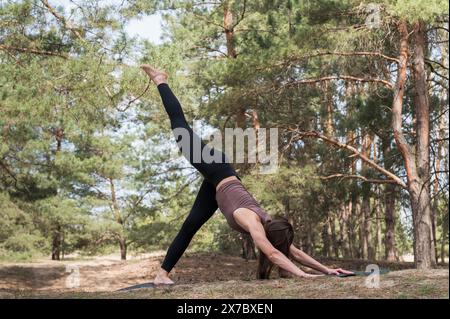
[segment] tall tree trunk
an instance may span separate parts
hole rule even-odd
[[[445,263],[446,252],[446,248],[448,248],[449,228],[449,211],[446,209],[442,211],[442,222],[441,229],[442,227],[441,246],[441,259],[442,263]],[[445,178],[448,182],[449,178],[449,161],[447,160],[445,161],[444,162],[444,168],[446,177]],[[448,158],[448,154],[447,152],[447,156]]]
[[[333,96],[333,92],[331,86],[330,86],[328,81],[325,81],[324,84],[325,95],[326,101],[325,100],[326,110],[326,116],[324,128],[325,128],[325,134],[330,137],[334,136],[334,128],[333,117],[334,111]]]
[[[421,22],[414,25],[414,35],[415,43],[413,67],[417,124],[416,134],[417,138],[417,147],[415,153],[408,143],[402,131],[402,114],[404,91],[407,73],[408,51],[408,34],[406,21],[401,20],[399,24],[400,44],[399,64],[392,108],[392,126],[396,143],[404,161],[408,182],[408,190],[410,197],[413,219],[414,247],[414,257],[415,267],[419,269],[428,269],[435,266],[434,249],[431,221],[431,206],[429,190],[429,115],[428,94],[426,84],[426,74],[424,68],[425,41],[424,26]]]
[[[252,109],[252,122],[253,128],[255,132],[255,136],[256,140],[255,145],[256,146],[255,150],[252,150],[250,147],[248,151],[250,152],[254,152],[256,154],[254,154],[256,162],[258,162],[258,159],[260,150],[259,137],[260,123],[259,121],[256,102],[255,103],[255,108]],[[262,154],[263,156],[267,154]],[[265,145],[264,143],[261,145]]]
[[[395,246],[395,217],[396,195],[397,189],[395,185],[391,184],[386,184],[384,187],[385,227],[385,235],[384,239],[385,251],[384,258],[388,261],[397,261],[397,256]],[[393,159],[390,137],[386,137],[382,139],[381,145],[383,154],[383,158],[384,166],[387,170],[392,171],[393,165]]]
[[[439,255],[437,250],[438,248],[436,232],[436,221],[439,214],[439,203],[441,198],[440,193],[440,189],[439,182],[441,179],[445,179],[441,171],[442,161],[444,157],[443,153],[445,133],[446,125],[445,127],[445,122],[446,116],[441,115],[436,133],[437,144],[437,148],[435,156],[435,164],[434,169],[436,174],[434,178],[433,191],[434,196],[433,205],[433,214],[432,218],[433,226],[433,233],[434,243],[436,251],[436,262],[438,262],[438,257]],[[442,114],[447,105],[447,102],[445,98],[445,89],[442,88],[438,114]],[[442,228],[441,238],[443,238],[448,230],[448,228]],[[440,253],[442,262],[444,262],[444,256],[442,256],[442,248]],[[444,216],[442,216],[442,224],[444,224]]]
[[[370,259],[369,256],[369,245],[370,223],[370,203],[369,205],[370,198],[367,197],[369,196],[364,195],[362,199],[361,209],[361,213],[362,223],[360,232],[361,236],[361,254],[363,259]]]
[[[329,227],[330,225],[331,236],[332,250],[334,257],[338,258],[339,256],[339,245],[336,234],[336,221],[333,215],[332,218],[330,220]]]
[[[357,207],[359,207],[358,211],[359,221],[360,219],[358,235],[359,235],[358,241],[359,245],[358,254],[358,258],[365,259],[367,258],[367,243],[365,239],[365,209],[364,200],[362,200],[362,203]]]
[[[63,230],[62,233],[61,238],[62,236],[61,243],[61,248],[62,260],[66,259],[65,258],[65,234]]]
[[[52,244],[52,260],[60,260],[61,250],[61,228],[62,227],[58,226],[55,231],[53,235]]]
[[[322,227],[322,240],[323,244],[322,255],[325,257],[330,257],[331,255],[331,227],[330,222],[331,216],[327,216],[327,217]]]
[[[381,224],[382,206],[381,202],[382,194],[380,185],[375,185],[375,189],[374,204],[376,219],[376,223],[375,236],[376,234],[375,243],[375,259],[377,260],[382,259],[381,255],[382,245],[382,226]],[[380,162],[380,143],[379,139],[376,140],[379,142],[374,142],[373,147],[373,156],[374,160],[378,163]]]
[[[441,259],[441,263],[445,264],[446,252],[446,247],[448,247],[447,243],[448,233],[448,228],[449,224],[447,222],[446,224],[447,230],[444,229],[443,234],[442,232],[441,242],[440,253]]]
[[[121,260],[126,260],[127,256],[127,244],[125,238],[121,238],[123,237],[119,238],[119,244],[120,250]]]
[[[234,59],[238,56],[237,55],[235,48],[234,32],[233,19],[233,14],[231,10],[231,0],[227,0],[224,4],[224,31],[226,40],[227,52],[228,57]]]
[[[323,225],[322,232],[323,250],[322,254],[327,257],[332,255],[335,250],[335,256],[338,257],[338,250],[333,247],[338,247],[338,243],[336,241],[335,230],[333,217],[331,211],[327,211],[327,216]],[[323,83],[324,98],[323,102],[324,108],[324,115],[321,119],[321,124],[324,128],[324,134],[331,137],[334,135],[333,114],[334,110],[332,96],[333,98],[333,93],[330,86],[328,80]],[[341,237],[347,236],[343,233],[346,231],[341,227]],[[344,213],[340,213],[341,219],[345,219]],[[329,161],[329,157],[325,155],[324,160]],[[341,210],[345,208],[342,205]]]
[[[427,52],[426,26],[424,22],[420,21],[414,25],[414,56],[413,63],[414,85],[414,101],[417,118],[417,146],[416,151],[417,171],[419,179],[418,188],[414,187],[414,191],[419,202],[415,202],[417,208],[415,216],[416,232],[416,264],[421,268],[430,268],[436,266],[432,216],[432,210],[430,192],[430,121],[429,101],[427,82],[427,76],[425,68],[425,60]]]
[[[384,202],[385,200],[385,223],[386,227],[385,234],[385,259],[388,261],[397,261],[397,256],[395,246],[395,224],[396,220],[395,217],[396,195],[395,197],[396,190],[395,185],[389,184],[385,186]]]
[[[233,59],[237,59],[237,54],[235,46],[233,14],[231,8],[231,0],[225,1],[224,6],[224,17],[223,24],[226,41],[227,53],[228,58]],[[244,106],[238,108],[236,115],[236,126],[241,128],[245,128],[246,116],[245,111],[246,111]]]
[[[344,227],[345,239],[342,244],[344,248],[343,250],[343,254],[345,258],[352,258],[356,257],[356,250],[354,245],[356,244],[355,223],[354,225],[355,210],[357,205],[358,199],[358,194],[356,185],[355,183],[354,191],[351,192],[350,197],[347,201],[343,211],[344,214],[342,227]],[[347,83],[345,87],[345,97],[347,105],[349,119],[353,113],[353,106],[350,102],[355,92],[354,85],[351,83]],[[348,130],[346,136],[346,140],[347,144],[354,146],[356,137],[354,130]],[[356,174],[356,160],[352,158],[349,167],[351,176],[352,175]]]
[[[438,248],[437,244],[436,225],[436,221],[439,210],[439,198],[440,200],[439,191],[439,185],[440,173],[437,173],[440,171],[441,161],[442,143],[443,142],[439,141],[437,147],[437,152],[435,160],[435,170],[436,174],[433,187],[434,188],[433,192],[434,196],[432,211],[432,226],[434,243],[435,251],[436,263],[438,263],[438,254],[437,250]],[[437,138],[439,140],[440,135],[438,131]]]
[[[339,229],[340,227],[340,245],[342,250],[342,254],[344,258],[350,258],[352,257],[351,250],[351,243],[352,241],[350,237],[349,239],[349,229],[348,227],[349,223],[349,219],[351,212],[345,204],[343,204],[340,208],[341,215]]]
[[[376,242],[375,252],[376,258],[374,259],[378,260],[382,259],[382,228],[381,221],[382,211],[381,200],[380,202],[381,195],[381,191],[378,187],[377,192],[377,197],[375,198],[375,202],[376,224],[376,237],[375,244]]]
[[[370,183],[364,183],[362,187],[363,187],[362,205],[361,205],[363,221],[362,228],[362,257],[370,260],[374,260],[374,251],[372,243],[372,235],[371,231],[372,223],[372,210],[370,206],[371,188]],[[373,139],[369,134],[365,134],[363,139],[362,146],[362,154],[367,157],[370,157],[370,150],[373,140]],[[365,172],[368,168],[364,161],[362,164],[363,177],[367,175]]]
[[[59,260],[61,259],[62,237],[62,229],[61,225],[58,225],[53,235],[52,242],[52,260]],[[64,129],[60,127],[57,127],[53,132],[57,143],[55,155],[58,155],[61,151],[62,147],[62,143],[64,136]],[[58,193],[58,189],[56,189],[56,193]]]
[[[235,48],[234,29],[233,14],[231,8],[231,1],[225,1],[224,6],[224,17],[223,24],[226,41],[227,53],[228,58],[233,59],[237,59],[237,53]],[[255,246],[251,237],[249,236],[243,236],[242,243],[242,253],[243,257],[247,260],[252,259],[256,259],[256,253]],[[246,112],[245,107],[241,106],[237,109],[236,120],[236,127],[244,129],[246,121]],[[257,117],[256,109],[253,114],[253,120],[259,124]]]
[[[111,209],[113,213],[115,220],[121,227],[121,229],[122,233],[118,235],[118,239],[121,257],[121,260],[126,260],[127,249],[126,238],[124,234],[125,230],[125,222],[121,215],[119,205],[117,202],[116,192],[115,187],[114,180],[113,178],[109,178],[110,185],[111,199]]]
[[[314,246],[313,239],[313,234],[311,222],[307,216],[305,216],[306,221],[307,219],[306,232],[306,253],[311,255],[313,252],[313,244]]]

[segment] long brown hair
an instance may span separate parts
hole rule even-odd
[[[267,238],[275,248],[281,252],[289,258],[289,249],[293,241],[294,237],[293,227],[286,218],[277,218],[273,220],[268,222],[264,226]],[[258,265],[257,276],[258,279],[269,279],[269,277],[274,265],[268,258],[266,255],[259,251]]]

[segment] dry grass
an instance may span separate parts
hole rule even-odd
[[[449,298],[449,272],[447,268],[424,271],[409,269],[412,265],[408,263],[397,263],[393,264],[381,263],[380,267],[389,268],[391,272],[381,276],[379,288],[367,288],[365,284],[366,277],[350,277],[346,278],[324,277],[313,279],[276,279],[261,281],[255,280],[256,261],[246,261],[238,257],[208,254],[209,255],[193,255],[182,259],[172,277],[178,282],[174,287],[160,287],[152,289],[142,289],[125,292],[117,292],[118,289],[151,281],[162,257],[155,257],[124,262],[111,260],[98,259],[94,261],[44,262],[29,264],[16,264],[0,265],[0,298]],[[66,288],[66,281],[69,274],[65,272],[67,264],[80,266],[80,286],[75,289]],[[369,262],[326,260],[325,264],[362,271]]]

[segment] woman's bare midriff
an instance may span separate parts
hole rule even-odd
[[[259,204],[247,190],[236,176],[229,176],[219,182],[216,188],[216,201],[221,211],[224,215],[231,228],[243,233],[249,233],[249,227],[252,223],[257,222],[262,224],[272,219],[259,205]]]
[[[216,188],[216,191],[218,191],[221,186],[225,183],[232,180],[237,180],[239,179],[235,176],[231,176],[229,177],[228,177],[219,182],[219,183]]]

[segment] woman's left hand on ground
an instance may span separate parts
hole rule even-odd
[[[330,267],[327,272],[328,275],[332,275],[349,274],[354,274],[353,272],[345,270],[341,268],[331,269]]]

